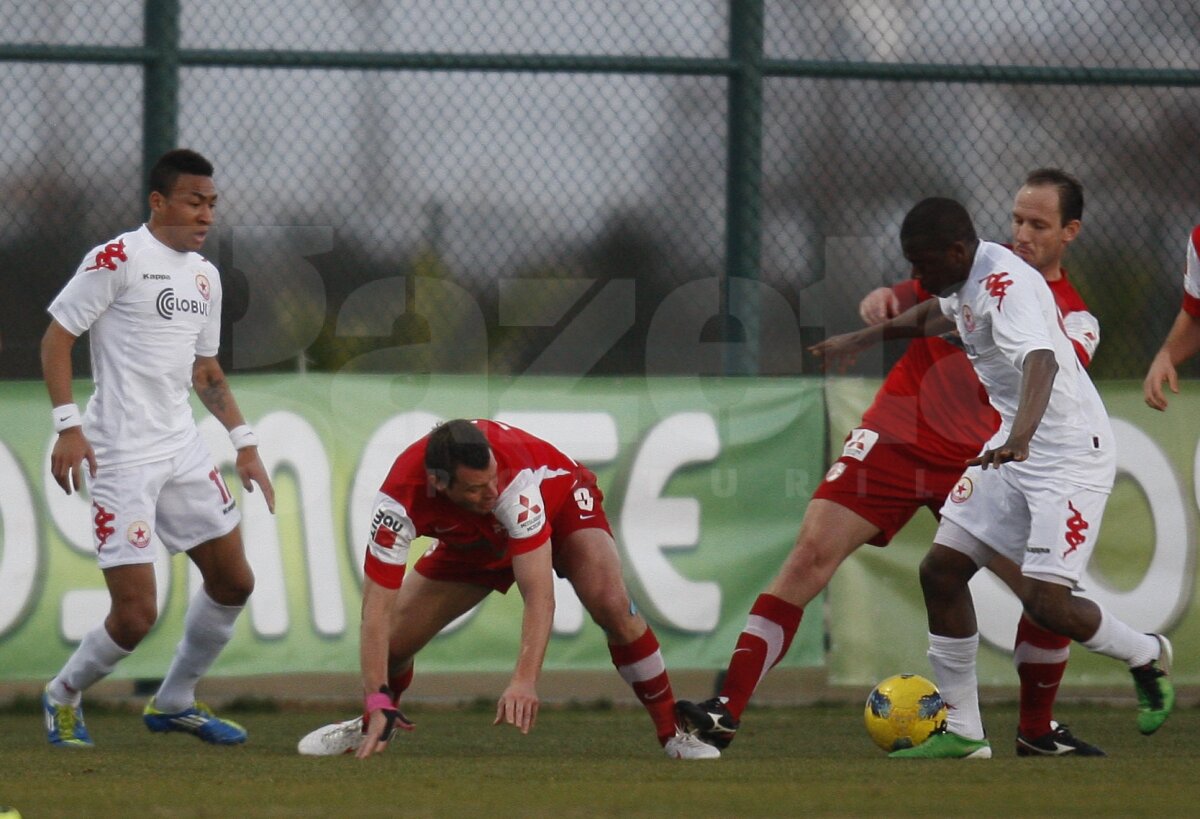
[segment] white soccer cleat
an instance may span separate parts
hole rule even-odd
[[[313,731],[300,740],[297,747],[299,753],[303,755],[320,756],[331,756],[352,753],[358,750],[364,739],[362,716],[344,722],[329,724]]]
[[[665,753],[672,759],[690,760],[705,759],[717,759],[722,755],[719,749],[702,741],[694,735],[677,729],[675,736],[668,740],[664,747]]]

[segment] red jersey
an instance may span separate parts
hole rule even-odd
[[[1193,317],[1200,318],[1200,225],[1196,225],[1191,232],[1187,248],[1182,309]]]
[[[411,541],[421,535],[438,539],[440,548],[467,551],[485,550],[489,569],[510,566],[512,556],[537,549],[551,539],[551,522],[564,502],[570,499],[578,477],[590,472],[547,442],[517,428],[488,420],[475,420],[475,424],[485,433],[497,463],[500,496],[492,513],[482,515],[463,509],[428,487],[424,462],[428,435],[405,449],[396,459],[375,500],[365,563],[366,576],[383,586],[398,589],[403,577]]]
[[[915,446],[925,460],[961,469],[964,461],[978,454],[981,444],[990,438],[999,425],[999,419],[965,354],[952,337],[913,338],[902,357],[890,371],[871,405],[863,415],[862,426],[880,433],[880,442]],[[1063,326],[1084,366],[1088,365],[1099,340],[1099,325],[1063,271],[1062,279],[1048,283],[1063,318]],[[932,297],[913,279],[893,287],[903,310]]]

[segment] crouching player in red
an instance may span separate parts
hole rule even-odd
[[[412,680],[414,655],[449,623],[471,609],[494,590],[504,593],[515,581],[524,601],[520,650],[511,680],[499,699],[494,724],[512,724],[524,734],[534,728],[540,704],[536,688],[551,631],[554,609],[553,573],[566,578],[595,622],[605,631],[613,664],[652,717],[660,744],[672,759],[718,758],[720,751],[675,728],[673,692],[655,635],[631,601],[622,578],[620,561],[593,473],[546,442],[516,428],[492,421],[449,420],[399,454],[376,499],[365,561],[360,656],[365,705],[363,717],[318,728],[298,743],[301,754],[324,756],[355,751],[360,759],[385,750],[396,728],[413,728],[399,710],[399,699]],[[405,576],[411,540],[423,534],[437,539]]]

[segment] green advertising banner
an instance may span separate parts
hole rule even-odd
[[[1118,480],[1111,495],[1082,592],[1134,627],[1147,632],[1165,632],[1174,643],[1176,663],[1172,672],[1178,684],[1200,682],[1200,667],[1186,660],[1200,648],[1200,605],[1192,598],[1196,580],[1196,518],[1200,465],[1200,397],[1195,384],[1185,384],[1181,396],[1172,396],[1166,414],[1149,409],[1143,402],[1140,382],[1106,382],[1098,385],[1112,419],[1118,446]],[[840,567],[828,592],[831,639],[828,669],[832,683],[867,687],[892,674],[909,671],[929,676],[926,622],[917,569],[935,534],[934,516],[923,511],[885,548],[863,547]],[[1013,639],[1020,609],[1015,597],[984,571],[971,584],[981,633],[979,680],[984,685],[1017,685],[1011,658]],[[842,436],[857,425],[880,382],[846,378],[828,383],[831,445],[840,453]],[[1065,685],[1129,685],[1129,675],[1122,664],[1073,645]]]
[[[232,379],[239,402],[256,431],[277,492],[276,515],[270,516],[260,496],[243,494],[231,468],[234,453],[220,425],[198,407],[202,433],[242,507],[244,537],[257,586],[233,640],[212,671],[218,675],[356,671],[362,558],[372,499],[395,455],[441,419],[493,416],[546,438],[597,471],[633,595],[660,637],[669,668],[724,668],[752,601],[776,571],[793,540],[808,496],[824,471],[826,432],[821,380],[664,378],[644,379],[523,378],[508,380],[464,376],[308,375],[238,375]],[[0,680],[44,679],[56,672],[83,634],[103,620],[109,603],[92,550],[87,494],[67,496],[54,483],[47,469],[53,438],[42,384],[5,382],[0,413]],[[516,591],[490,598],[451,626],[420,654],[426,671],[511,670],[519,638],[521,599]],[[185,559],[160,557],[156,565],[160,619],[151,634],[115,673],[126,678],[161,676],[179,638],[187,599],[198,587],[198,575]],[[611,667],[603,636],[561,580],[547,669],[601,669]],[[808,618],[783,665],[797,667],[823,664],[823,622]],[[91,385],[80,381],[75,393],[82,398]]]

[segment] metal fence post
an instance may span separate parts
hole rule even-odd
[[[729,77],[728,100],[728,134],[726,184],[726,268],[722,291],[723,327],[722,339],[726,344],[724,370],[729,375],[748,375],[757,372],[759,364],[759,317],[756,305],[748,302],[747,290],[735,286],[735,279],[758,279],[761,250],[761,215],[764,9],[762,0],[730,0],[730,56],[737,65]],[[730,343],[738,340],[745,342],[737,345]]]
[[[143,146],[142,163],[143,189],[143,212],[148,213],[148,186],[147,179],[150,169],[159,156],[175,147],[178,117],[178,91],[180,55],[180,0],[145,0],[144,29],[145,46],[152,52],[145,62],[144,75]]]

